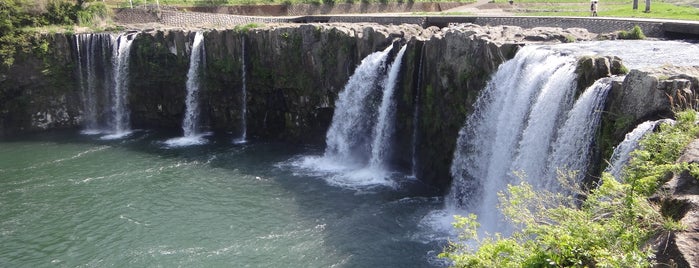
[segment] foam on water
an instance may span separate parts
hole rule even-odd
[[[172,138],[165,141],[164,144],[169,148],[186,147],[184,146],[201,145],[206,144],[208,141],[204,138],[211,133],[202,133],[204,134],[199,134],[195,135]]]

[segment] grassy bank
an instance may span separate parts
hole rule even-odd
[[[699,8],[688,6],[679,6],[671,3],[659,2],[653,2],[651,5],[651,12],[645,13],[643,3],[639,3],[639,9],[633,11],[631,3],[615,4],[611,4],[601,4],[598,12],[599,16],[604,17],[637,18],[671,19],[690,20],[699,21]],[[518,15],[533,16],[590,16],[589,7],[587,4],[581,7],[561,5],[533,6],[526,8],[529,12],[523,12],[517,13]]]

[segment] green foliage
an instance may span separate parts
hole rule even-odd
[[[628,66],[627,68],[625,65],[622,65],[620,71],[623,74],[628,74],[629,72]]]
[[[77,20],[77,13],[79,8],[70,3],[64,1],[58,0],[52,0],[47,3],[47,8],[48,12],[44,14],[44,18],[45,17],[48,24],[66,25],[75,23]]]
[[[699,174],[699,168],[696,164],[678,163],[674,163],[682,151],[699,133],[699,127],[695,123],[697,116],[694,111],[686,111],[675,114],[677,120],[675,124],[661,124],[659,132],[651,133],[644,138],[640,143],[643,150],[638,150],[633,152],[630,164],[624,171],[628,180],[635,185],[637,191],[645,195],[653,194],[661,184],[665,182],[670,172],[679,172],[687,169],[691,173]]]
[[[618,38],[621,39],[625,39],[638,40],[645,39],[646,37],[643,32],[641,28],[637,25],[635,25],[632,29],[632,30],[628,32],[626,31],[620,31],[618,34]]]
[[[50,25],[60,25],[87,24],[92,22],[98,17],[106,17],[108,14],[108,8],[102,3],[90,3],[83,7],[83,1],[76,2],[61,0],[50,0],[46,2],[45,11],[35,6],[36,2],[23,0],[2,0],[0,3],[0,68],[8,68],[12,66],[17,52],[27,52],[36,49],[45,50],[48,48],[42,47],[32,47],[31,38],[32,32],[24,30],[29,27],[38,27]]]
[[[81,25],[91,25],[95,23],[97,19],[103,19],[109,16],[109,11],[110,11],[104,3],[97,2],[89,5],[83,9],[78,10],[76,16],[77,17],[76,22]]]
[[[574,36],[570,35],[566,35],[565,38],[564,43],[573,43],[577,41],[577,40]]]
[[[455,227],[461,230],[459,238],[462,242],[452,244],[439,256],[451,259],[455,267],[649,267],[653,265],[653,253],[649,240],[663,232],[675,231],[684,228],[678,222],[663,216],[648,199],[666,179],[669,172],[689,171],[693,176],[699,175],[699,165],[686,163],[680,164],[675,163],[684,147],[699,134],[699,127],[695,123],[697,116],[694,110],[676,113],[677,121],[675,125],[667,124],[662,125],[659,132],[650,134],[640,142],[643,149],[635,151],[622,181],[617,181],[608,174],[604,174],[598,187],[586,193],[577,188],[568,188],[570,192],[587,195],[584,201],[576,200],[573,196],[535,189],[526,182],[516,185],[510,185],[505,193],[500,193],[500,209],[517,230],[509,237],[503,237],[497,234],[479,238],[477,230],[479,225],[474,214],[467,217],[456,216]],[[564,174],[559,180],[565,185],[573,185],[568,178],[573,178]],[[463,243],[465,239],[476,243]]]
[[[250,31],[250,29],[259,28],[264,26],[264,24],[258,23],[250,23],[246,24],[243,24],[237,25],[234,27],[234,31],[246,33]]]

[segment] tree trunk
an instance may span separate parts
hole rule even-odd
[[[650,10],[651,2],[650,0],[645,0],[645,11],[646,13],[650,13],[651,9]]]
[[[633,10],[637,10],[638,8],[638,0],[633,0]]]

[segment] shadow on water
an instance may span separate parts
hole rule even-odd
[[[279,164],[299,155],[322,155],[322,146],[295,145],[286,143],[263,143],[254,141],[244,144],[234,144],[232,135],[212,135],[207,137],[208,144],[185,147],[167,148],[163,141],[180,134],[175,132],[145,130],[135,132],[123,140],[100,140],[99,136],[81,135],[76,131],[54,131],[1,139],[0,142],[45,142],[106,145],[165,158],[205,163],[212,168],[237,171],[245,175],[271,179],[289,193],[299,209],[298,216],[310,224],[323,227],[323,247],[337,255],[344,256],[340,267],[428,267],[443,266],[444,262],[436,259],[436,255],[444,245],[445,241],[440,235],[420,224],[421,219],[430,212],[442,208],[443,200],[435,189],[417,180],[398,175],[399,186],[395,188],[381,186],[352,190],[329,185],[323,178],[296,174]]]

